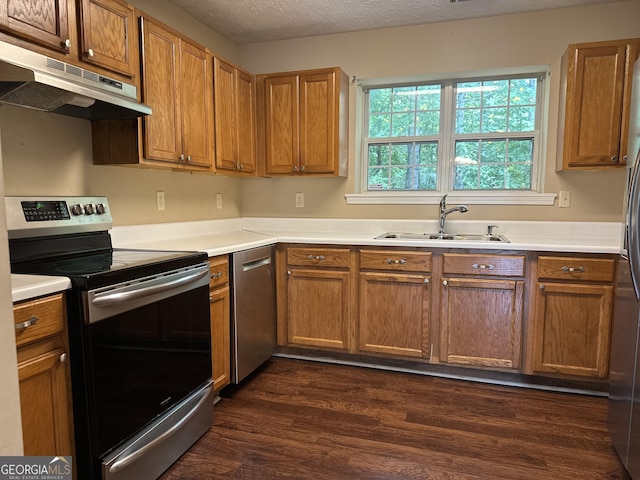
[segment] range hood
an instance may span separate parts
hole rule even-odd
[[[137,90],[135,86],[60,61],[4,42],[0,42],[0,102],[9,104],[91,120],[98,120],[132,118],[150,114],[151,108],[137,101]]]

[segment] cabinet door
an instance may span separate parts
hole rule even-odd
[[[607,376],[611,322],[613,290],[613,286],[548,283],[538,283],[535,308],[534,359],[534,371],[558,373],[603,378]]]
[[[270,77],[265,79],[264,85],[266,97],[265,101],[266,157],[266,174],[289,174],[299,172],[299,134],[298,111],[298,87],[297,76],[289,76],[287,77]]]
[[[521,335],[524,289],[524,281],[454,278],[443,279],[441,307],[441,344],[440,353],[442,361],[459,364],[519,369],[521,356]]]
[[[18,371],[20,390],[24,450],[24,454],[30,456],[73,455],[69,413],[69,403],[67,389],[65,359],[66,355],[63,349],[55,349],[19,363]]]
[[[179,92],[180,82],[177,61],[179,57],[179,38],[144,17],[141,21],[143,36],[143,53],[142,60],[143,82],[143,101],[152,108],[153,114],[143,117],[144,143],[144,157],[150,159],[178,163],[183,150],[181,131],[181,113],[179,101]]]
[[[214,390],[218,391],[222,388],[230,383],[230,316],[229,287],[211,293],[210,299],[211,332],[212,354],[212,375],[214,383]]]
[[[67,47],[65,43],[69,38],[69,28],[67,10],[67,2],[72,0],[27,0],[17,1],[1,0],[0,5],[0,28],[17,36],[60,52],[66,53]]]
[[[236,85],[237,90],[237,153],[240,170],[245,173],[254,173],[256,169],[256,129],[255,124],[256,120],[255,107],[256,101],[254,76],[237,69]]]
[[[568,167],[619,166],[624,74],[625,70],[626,43],[607,42],[602,44],[590,44],[574,46],[568,50],[567,96],[565,124],[564,164]]]
[[[213,144],[212,93],[213,85],[207,52],[181,39],[180,58],[180,75],[179,90],[180,94],[182,119],[181,123],[183,140],[182,144],[184,159],[187,166],[191,165],[211,167],[213,156],[212,152]]]
[[[629,141],[630,113],[632,99],[631,94],[631,90],[633,78],[633,68],[635,63],[640,57],[640,40],[630,42],[627,47],[625,70],[625,79],[623,93],[623,100],[622,121],[620,145],[620,161],[625,164],[628,162],[631,163],[636,159],[627,157],[635,152],[628,152]]]
[[[429,278],[421,275],[372,273],[360,273],[360,300],[359,351],[414,357],[430,357],[429,313],[430,309],[430,299]]]
[[[79,21],[81,28],[81,44],[82,60],[130,77],[135,75],[134,68],[138,65],[135,61],[136,47],[134,28],[135,17],[133,8],[129,5],[112,0],[82,0]]]
[[[338,103],[336,99],[336,74],[333,70],[329,72],[300,76],[300,170],[306,173],[334,173],[337,154],[337,115]]]
[[[215,85],[215,127],[216,149],[216,167],[220,169],[231,170],[236,170],[238,165],[238,158],[236,136],[238,132],[238,126],[236,123],[236,68],[229,64],[216,58],[214,61],[215,65],[214,81]]]
[[[288,304],[288,343],[309,346],[326,347],[345,350],[349,349],[349,333],[351,302],[350,273],[337,271],[303,270],[291,270],[288,276],[287,284]]]

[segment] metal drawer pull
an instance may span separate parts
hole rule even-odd
[[[472,268],[477,269],[485,269],[492,270],[496,267],[492,264],[472,264]]]
[[[539,284],[539,289],[542,290],[544,290],[545,289],[545,285],[541,284],[540,286]]]
[[[425,283],[423,284],[429,284],[429,279],[427,279],[425,278],[423,282]]]
[[[23,322],[16,324],[15,327],[16,331],[21,331],[29,327],[34,325],[39,321],[39,317],[32,316],[27,320]]]
[[[218,271],[220,272],[210,274],[210,278],[215,280],[221,278],[223,276],[223,272],[222,271]]]
[[[387,258],[386,261],[387,264],[405,264],[407,260],[403,259],[397,260],[390,259],[392,258]]]
[[[446,286],[448,285],[448,281],[447,280],[443,280],[442,283],[445,287]]]
[[[316,256],[310,255],[309,255],[306,257],[310,260],[325,260],[325,256],[323,255]]]
[[[586,269],[582,266],[576,268],[574,267],[563,266],[561,269],[562,271],[572,273],[581,273],[586,271]]]
[[[65,352],[60,355],[59,358],[60,363],[65,363],[67,359],[67,353]]]

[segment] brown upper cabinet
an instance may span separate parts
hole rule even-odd
[[[148,159],[180,165],[191,166],[211,167],[213,155],[212,129],[212,88],[210,60],[206,50],[197,46],[158,22],[146,17],[141,17],[141,26],[143,46],[141,63],[143,76],[142,83],[143,101],[152,108],[153,113],[143,118],[144,144],[144,157]]]
[[[70,37],[70,24],[68,12],[68,2],[72,4],[75,0],[27,0],[19,1],[0,0],[0,30],[12,35],[64,54],[68,52],[73,43]]]
[[[338,68],[324,69],[261,75],[257,75],[258,123],[258,145],[260,173],[269,176],[307,174],[347,176],[348,92],[348,76]]]
[[[252,74],[248,73],[221,59],[214,57],[214,94],[215,116],[215,143],[216,147],[215,162],[216,170],[225,170],[236,173],[254,176],[256,171],[255,102],[255,78]]]
[[[566,88],[561,90],[558,144],[558,170],[590,169],[595,168],[616,168],[624,165],[627,159],[627,150],[631,78],[633,65],[640,54],[640,39],[623,40],[570,45],[562,60],[562,81],[566,83]]]
[[[135,29],[135,15],[133,7],[117,0],[83,0],[79,2],[80,10],[78,21],[81,33],[80,37],[81,45],[81,60],[130,77],[136,76],[136,70],[138,66],[138,56]]]
[[[213,84],[210,52],[183,37],[179,33],[151,18],[143,15],[140,19],[143,54],[141,58],[142,74],[142,101],[152,107],[152,114],[141,119],[125,120],[109,120],[92,122],[92,132],[94,163],[102,165],[139,165],[148,167],[211,172],[214,155],[213,118]]]

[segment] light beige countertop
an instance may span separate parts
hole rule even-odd
[[[21,301],[52,294],[69,289],[71,285],[70,280],[65,277],[32,275],[16,274],[11,274],[12,299],[14,303]]]
[[[245,217],[229,219],[113,227],[111,232],[113,247],[120,248],[201,251],[213,256],[226,254],[281,242],[286,243],[299,243],[374,246],[395,246],[437,248],[470,248],[492,250],[510,250],[552,252],[598,253],[618,254],[621,250],[622,223],[612,222],[527,222],[505,221],[496,222],[451,220],[446,223],[446,233],[485,234],[488,224],[497,225],[494,233],[506,236],[511,243],[427,240],[375,239],[386,232],[435,233],[439,230],[436,220],[402,220],[267,218]],[[70,282],[68,278],[28,275],[11,275],[13,302],[54,293],[70,288]]]

